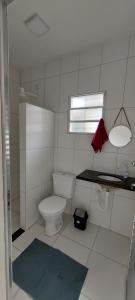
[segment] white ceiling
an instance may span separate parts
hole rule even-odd
[[[9,5],[8,10],[10,57],[11,61],[19,67],[24,68],[34,65],[41,64],[59,56],[84,49],[89,46],[95,45],[116,37],[127,34],[130,31],[135,30],[135,18],[134,14],[135,10],[135,0],[15,0]],[[34,13],[38,13],[45,21],[49,25],[50,29],[48,33],[40,38],[36,37],[27,30],[23,22]]]

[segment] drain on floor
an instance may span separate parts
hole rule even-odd
[[[25,232],[22,228],[19,228],[17,231],[12,234],[12,242],[16,240],[19,236]]]

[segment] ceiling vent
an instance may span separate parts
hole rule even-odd
[[[32,32],[35,36],[40,37],[44,35],[48,32],[50,28],[46,22],[36,13],[34,14],[25,20],[24,23],[28,30]]]

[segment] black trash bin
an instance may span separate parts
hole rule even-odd
[[[84,210],[79,208],[76,208],[73,216],[74,218],[74,226],[79,229],[81,230],[85,230],[87,226],[87,222],[88,216],[87,211]]]

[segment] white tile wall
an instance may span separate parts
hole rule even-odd
[[[58,76],[55,77],[47,78],[45,82],[45,102],[46,108],[47,108],[55,112],[57,112],[59,111],[60,99],[60,77]]]
[[[87,93],[95,91],[98,91],[99,87],[99,81],[100,71],[100,67],[95,67],[91,68],[82,70],[79,71],[79,82],[78,91],[80,94]]]
[[[52,61],[45,66],[45,77],[50,77],[55,76],[60,74],[61,65],[61,61],[59,59],[57,60]]]
[[[103,63],[106,63],[117,60],[124,59],[128,56],[129,40],[129,38],[128,37],[120,40],[114,41],[104,45],[103,50]]]
[[[102,172],[102,171],[105,172],[115,173],[116,165],[116,154],[114,153],[108,153],[100,152],[102,153],[97,153],[95,154],[94,152],[93,159],[93,169],[98,171],[98,170]]]
[[[129,58],[128,62],[127,71],[127,76],[125,90],[125,94],[124,103],[125,107],[131,107],[135,108],[134,90],[135,82],[135,76],[134,78],[135,70],[135,58],[133,57],[134,58]]]
[[[69,101],[69,97],[77,94],[77,82],[78,76],[77,72],[72,72],[67,74],[61,75],[60,88],[60,111],[63,112],[68,110]]]
[[[62,57],[61,66],[61,72],[62,74],[75,71],[78,69],[79,65],[79,55],[77,54],[73,54],[75,55],[69,55]]]
[[[117,40],[96,48],[86,50],[76,54],[64,56],[60,59],[51,62],[46,66],[39,67],[37,70],[29,70],[23,74],[24,81],[38,80],[44,77],[44,106],[56,112],[55,117],[55,132],[54,143],[55,147],[54,154],[54,169],[69,172],[78,173],[88,168],[117,173],[117,169],[121,161],[128,161],[129,165],[129,175],[135,176],[135,168],[130,164],[135,158],[135,112],[134,89],[135,67],[135,38],[134,34],[129,41],[129,37]],[[67,122],[68,96],[79,93],[81,94],[100,90],[106,90],[104,117],[107,131],[109,132],[112,127],[119,109],[124,104],[132,127],[133,135],[133,141],[126,148],[117,149],[108,142],[104,145],[102,153],[94,154],[91,145],[91,140],[92,136],[87,135],[75,134],[69,135],[67,131]],[[131,227],[131,219],[135,209],[134,205],[135,201],[134,193],[118,190],[115,194],[110,196],[108,209],[104,212],[99,211],[96,202],[96,192],[98,185],[94,184],[92,185],[86,182],[77,181],[74,197],[72,201],[72,211],[77,205],[86,207],[90,213],[92,222],[107,228],[112,228],[118,232],[126,235],[130,235]],[[122,213],[126,217],[122,218]]]
[[[92,169],[93,167],[93,152],[86,150],[75,150],[74,153],[74,163],[73,165],[74,173],[77,174],[81,173],[84,169]]]
[[[80,53],[80,68],[85,68],[83,69],[90,67],[96,66],[101,64],[101,48],[99,47],[100,48],[96,48],[84,51],[85,52]]]
[[[74,141],[75,139],[74,135],[68,133],[68,125],[67,127],[68,121],[68,116],[66,112],[64,113],[60,113],[59,116],[58,133],[58,147],[69,148],[74,148]]]
[[[54,152],[54,169],[58,171],[58,170],[62,171],[69,172],[73,173],[73,161],[74,153],[72,149],[58,148],[56,148]]]
[[[105,90],[107,95],[106,98],[105,104],[105,108],[113,109],[116,108],[120,108],[122,105],[123,100],[124,84],[125,75],[126,67],[126,60],[121,60],[123,61],[114,62],[106,64],[105,63],[102,67],[101,76],[100,89],[104,91]]]

